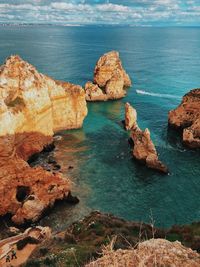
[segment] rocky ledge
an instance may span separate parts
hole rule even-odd
[[[184,96],[181,103],[176,109],[169,112],[168,119],[169,125],[174,126],[172,127],[183,129],[183,143],[187,146],[191,148],[199,148],[200,146],[200,89],[193,89],[188,93]]]
[[[131,86],[131,81],[128,75],[123,68],[122,63],[119,57],[119,53],[116,51],[112,51],[103,55],[98,61],[95,67],[94,74],[94,83],[88,81],[85,86],[86,96],[86,101],[105,101],[109,99],[118,99],[123,98],[126,94],[126,88]]]
[[[165,266],[188,267],[196,267],[200,266],[200,258],[198,253],[192,250],[181,245],[181,243],[177,241],[175,242],[170,242],[164,239],[152,239],[139,243],[138,247],[126,250],[118,249],[120,250],[115,251],[111,248],[104,251],[103,256],[99,259],[86,265],[86,267],[97,267],[102,266],[100,267],[115,266],[120,267],[127,266],[131,266],[135,267],[146,266],[152,267],[157,266]]]
[[[130,131],[131,140],[132,140],[134,145],[133,148],[133,154],[134,158],[143,163],[149,168],[158,170],[159,171],[164,173],[168,173],[168,168],[160,161],[159,161],[157,152],[155,147],[151,139],[149,129],[145,129],[144,131],[141,130],[137,123],[137,113],[135,109],[128,103],[126,103],[125,106],[125,128]]]
[[[41,152],[44,148],[48,150],[52,148],[53,136],[54,132],[63,129],[67,129],[78,128],[82,126],[83,120],[87,113],[87,109],[84,90],[79,86],[64,82],[56,81],[49,77],[40,73],[31,65],[23,60],[18,56],[11,56],[0,68],[0,215],[11,214],[13,222],[20,224],[30,221],[37,221],[45,209],[53,205],[56,200],[67,198],[70,191],[70,184],[69,179],[65,178],[59,173],[54,173],[48,172],[40,167],[31,168],[26,161],[34,154]]]

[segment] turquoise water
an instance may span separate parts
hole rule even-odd
[[[167,127],[167,115],[169,110],[175,108],[183,95],[189,90],[200,85],[199,65],[200,59],[200,28],[133,28],[111,27],[72,27],[34,26],[32,27],[0,27],[0,59],[2,63],[7,56],[17,53],[37,67],[40,71],[58,79],[64,80],[83,85],[88,80],[92,79],[94,66],[99,56],[108,51],[114,49],[119,51],[125,68],[135,84],[129,90],[126,98],[122,100],[103,103],[92,103],[88,104],[89,114],[85,120],[83,129],[79,130],[62,132],[63,140],[59,142],[55,154],[65,173],[70,177],[73,182],[74,193],[80,197],[80,204],[74,207],[69,207],[64,203],[56,206],[50,214],[43,219],[40,223],[50,225],[57,229],[63,228],[74,220],[86,214],[92,209],[96,209],[106,212],[111,212],[127,219],[149,222],[151,212],[156,225],[166,227],[175,224],[183,224],[200,220],[200,180],[199,151],[191,151],[184,148],[181,143],[178,134],[174,131],[169,131]],[[124,117],[124,104],[127,100],[137,109],[139,125],[143,128],[149,127],[154,141],[161,158],[168,166],[170,170],[170,175],[164,176],[146,168],[132,159],[128,142],[128,135],[122,128],[121,121]],[[67,171],[69,165],[75,166],[73,170]]]

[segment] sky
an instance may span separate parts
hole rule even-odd
[[[99,24],[140,26],[200,26],[200,0],[120,0],[42,0],[0,0],[0,23],[50,23],[68,25],[90,25]]]

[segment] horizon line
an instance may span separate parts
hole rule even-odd
[[[200,26],[200,25],[175,25],[177,24],[171,25],[160,25],[144,24],[140,25],[122,24],[108,24],[104,23],[102,24],[98,23],[94,24],[82,24],[58,23],[51,22],[49,23],[43,23],[31,22],[13,23],[0,22],[0,26],[40,26],[53,26],[72,27],[79,27],[96,26],[100,27],[104,26],[109,27],[107,26],[113,27],[117,27],[115,26],[122,27],[131,27],[140,28],[149,27],[156,28],[160,27],[162,28],[171,27],[169,28],[177,27],[181,28],[186,27],[190,28],[194,27],[199,28]]]

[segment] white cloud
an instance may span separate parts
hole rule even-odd
[[[100,11],[109,12],[131,12],[132,8],[127,6],[120,5],[109,3],[105,4],[97,5],[95,8]]]
[[[107,2],[109,3],[90,4],[84,0],[79,0],[79,3],[75,3],[75,0],[67,1],[64,0],[60,2],[58,0],[47,4],[47,0],[43,1],[37,0],[31,2],[27,0],[26,3],[16,4],[0,3],[0,22],[13,22],[17,21],[24,22],[37,22],[38,20],[41,22],[71,23],[86,24],[100,23],[117,24],[124,23],[131,24],[147,24],[152,22],[165,23],[177,23],[178,21],[185,23],[193,21],[200,25],[200,4],[199,0],[184,0],[185,6],[182,5],[183,1],[179,0],[140,0],[131,1],[137,4],[135,5],[127,5],[121,1],[115,1],[115,3]]]

